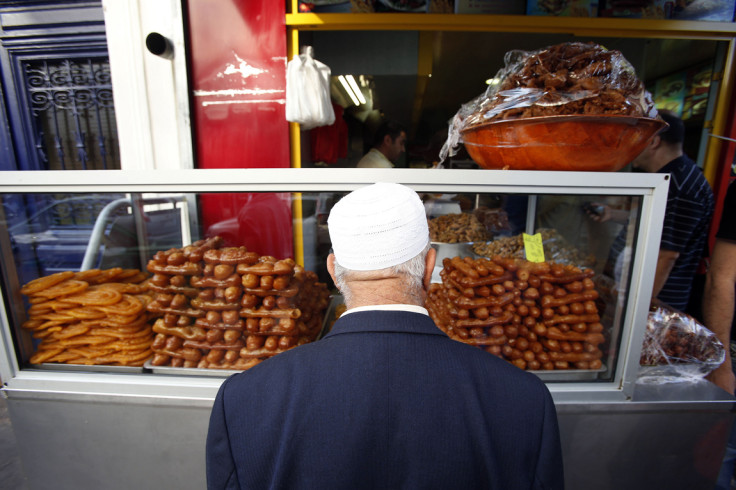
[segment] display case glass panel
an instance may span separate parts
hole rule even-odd
[[[121,172],[134,183],[97,187],[94,183],[74,185],[5,186],[0,231],[8,338],[20,372],[111,372],[149,376],[174,374],[223,377],[307,342],[319,341],[342,310],[341,298],[324,266],[331,247],[327,223],[330,208],[351,189],[388,177],[383,171],[351,172],[331,177],[321,171],[301,170],[285,181],[265,173],[253,173],[257,180],[233,185],[234,172],[195,172],[191,175],[217,176],[216,183],[175,183],[165,188]],[[643,278],[644,257],[659,240],[649,235],[665,201],[654,198],[656,188],[664,188],[665,178],[648,176],[643,184],[627,187],[626,175],[615,176],[621,187],[582,180],[574,185],[544,185],[544,178],[560,176],[560,172],[396,171],[395,175],[417,190],[424,202],[432,245],[438,253],[426,307],[435,321],[452,339],[473,345],[531,372],[562,391],[599,385],[606,390],[621,390],[642,335],[633,325],[647,283]],[[218,214],[230,217],[206,226],[207,202],[231,203]]]

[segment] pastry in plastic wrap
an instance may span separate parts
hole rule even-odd
[[[683,381],[703,378],[723,363],[725,358],[725,349],[714,333],[709,330],[692,317],[663,303],[658,302],[652,306],[649,313],[640,361],[641,366],[640,381],[649,383]]]
[[[640,152],[652,135],[665,124],[656,120],[657,112],[651,96],[637,77],[634,69],[621,53],[593,43],[572,42],[555,45],[535,51],[509,51],[505,56],[505,66],[499,70],[484,93],[461,107],[451,122],[447,139],[440,153],[441,160],[454,155],[459,144],[464,143],[472,158],[484,168],[499,168],[563,170],[617,170]],[[571,165],[577,160],[585,160],[581,169]]]

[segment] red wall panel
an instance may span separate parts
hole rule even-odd
[[[196,163],[198,168],[273,168],[290,167],[288,123],[285,118],[286,54],[285,5],[283,1],[263,0],[188,0],[189,56],[192,92],[192,122],[194,131]],[[236,233],[228,234],[229,245],[246,245],[257,252],[281,257],[292,256],[291,213],[282,196],[208,195],[200,198],[203,226],[206,234],[237,229]],[[274,206],[272,212],[263,212],[269,205]],[[273,238],[287,236],[288,240]]]

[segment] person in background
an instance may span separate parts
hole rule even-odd
[[[686,311],[696,270],[704,253],[714,206],[713,192],[701,170],[683,151],[685,131],[683,121],[670,112],[660,111],[660,117],[670,125],[652,138],[646,148],[632,161],[634,171],[671,174],[659,252],[656,267],[652,297],[682,311]],[[588,213],[592,219],[602,222],[612,219],[623,219],[614,213],[625,214],[605,206],[599,214]],[[612,246],[612,258],[624,249],[621,233]]]
[[[726,355],[724,363],[709,375],[708,379],[729,393],[734,394],[736,390],[736,377],[733,369],[731,353],[731,340],[736,339],[734,325],[736,306],[736,182],[729,185],[723,207],[723,211],[710,260],[710,266],[706,274],[705,288],[702,303],[703,320],[706,327],[715,333],[725,347]],[[716,490],[730,490],[736,462],[736,424],[731,432],[723,462],[716,486]]]
[[[407,136],[405,130],[402,125],[394,121],[384,121],[378,128],[374,137],[374,142],[373,146],[369,152],[365,154],[357,164],[357,168],[393,168],[405,150],[405,145]]]
[[[207,441],[207,477],[209,489],[236,488],[431,488],[560,489],[564,487],[562,455],[555,407],[548,389],[539,378],[473,346],[451,340],[430,318],[424,306],[436,255],[429,243],[429,232],[423,204],[415,191],[398,184],[379,183],[358,189],[340,200],[330,211],[328,227],[333,249],[327,260],[328,269],[348,308],[322,340],[290,349],[224,381],[213,405]]]

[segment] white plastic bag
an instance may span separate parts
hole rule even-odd
[[[295,57],[287,64],[286,103],[286,119],[291,122],[299,123],[303,129],[309,129],[320,126],[331,125],[335,119],[334,111],[332,107],[330,95],[330,79],[331,71],[329,67],[313,58],[313,51],[311,47],[306,47],[301,55]]]

